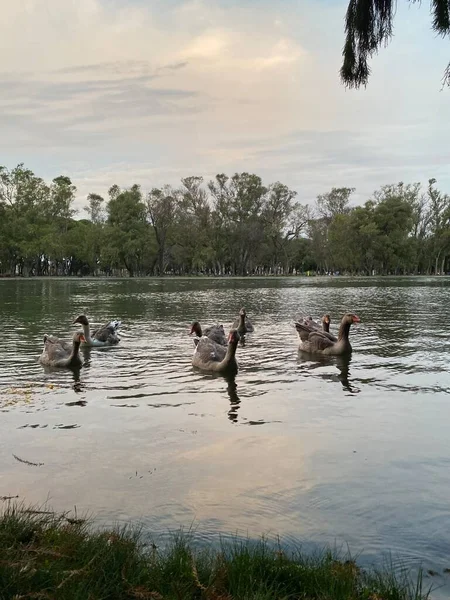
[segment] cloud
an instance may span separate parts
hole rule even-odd
[[[147,189],[194,173],[210,178],[217,172],[254,171],[269,181],[281,180],[297,190],[300,201],[309,201],[332,185],[356,186],[359,201],[364,201],[377,186],[393,181],[426,179],[435,175],[441,185],[450,187],[450,178],[445,167],[449,163],[450,106],[447,92],[438,92],[442,67],[435,58],[441,44],[428,31],[428,12],[398,8],[396,38],[372,63],[374,75],[367,90],[347,92],[339,83],[338,72],[343,39],[342,22],[347,2],[321,3],[304,0],[276,4],[267,2],[208,0],[179,1],[87,0],[62,4],[56,0],[20,0],[5,5],[0,30],[0,117],[2,162],[12,167],[20,159],[47,179],[64,172],[72,177],[79,190],[78,207],[90,190],[105,194],[110,184],[132,185],[135,181]]]
[[[188,114],[201,110],[202,100],[195,102],[197,91],[155,85],[155,80],[164,79],[165,72],[184,68],[186,63],[169,64],[151,70],[149,63],[144,61],[117,61],[113,63],[103,63],[80,66],[32,75],[19,73],[14,77],[5,77],[0,83],[0,126],[12,128],[26,123],[30,145],[38,147],[61,146],[85,146],[88,139],[96,145],[103,142],[110,136],[120,140],[120,128],[127,127],[130,131],[142,126],[142,120],[153,120],[168,115],[177,120]],[[0,141],[0,147],[5,152],[19,140],[4,137]],[[21,137],[18,144],[23,147],[24,141]]]

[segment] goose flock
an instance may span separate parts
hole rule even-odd
[[[79,368],[82,364],[82,360],[79,354],[80,345],[83,344],[88,347],[101,347],[117,345],[120,340],[117,333],[122,321],[113,320],[95,330],[91,334],[89,322],[85,315],[80,315],[74,320],[72,324],[81,324],[83,329],[83,333],[77,331],[73,336],[72,343],[53,336],[44,335],[44,347],[38,361],[43,365],[53,367],[66,367]]]
[[[200,370],[231,375],[238,373],[238,364],[236,358],[236,351],[239,341],[244,342],[246,333],[254,333],[254,327],[242,307],[227,336],[223,325],[214,325],[203,329],[197,320],[192,324],[190,335],[195,334],[192,365]],[[81,344],[88,347],[104,347],[117,345],[120,340],[118,333],[122,321],[113,320],[91,332],[89,321],[86,315],[80,315],[71,323],[81,325],[82,331],[75,332],[71,343],[53,336],[44,335],[44,347],[39,359],[40,364],[51,367],[80,368],[83,363],[79,353]],[[361,321],[355,313],[347,313],[342,317],[337,336],[329,332],[331,322],[330,315],[324,315],[320,324],[310,317],[299,320],[294,323],[300,339],[299,350],[305,353],[336,356],[350,354],[352,349],[349,339],[350,326]]]

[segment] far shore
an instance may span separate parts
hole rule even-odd
[[[409,274],[405,275],[377,274],[373,275],[355,274],[344,274],[334,275],[315,274],[307,275],[303,274],[289,275],[277,275],[273,274],[269,275],[204,275],[200,274],[190,275],[177,275],[165,274],[164,276],[144,275],[138,275],[131,277],[127,275],[58,275],[24,276],[0,274],[0,281],[26,281],[41,280],[45,281],[50,280],[66,280],[75,281],[86,280],[101,281],[124,280],[189,280],[197,279],[202,280],[212,280],[217,279],[224,280],[261,280],[274,279],[307,280],[318,279],[322,280],[345,279],[417,279],[422,278],[441,279],[450,277],[450,274]]]

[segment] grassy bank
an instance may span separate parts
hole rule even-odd
[[[179,600],[197,599],[214,600],[251,599],[346,600],[418,600],[428,596],[421,588],[421,577],[413,583],[389,573],[366,572],[358,568],[355,562],[327,552],[313,557],[287,553],[265,542],[224,544],[219,550],[198,550],[190,537],[176,536],[165,550],[143,544],[138,532],[127,530],[95,531],[87,522],[62,515],[32,511],[16,505],[9,505],[0,516],[0,599],[79,600],[127,599],[154,600],[170,599]]]

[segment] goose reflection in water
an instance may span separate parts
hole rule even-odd
[[[350,366],[352,359],[350,355],[339,356],[335,357],[319,356],[314,356],[314,361],[306,359],[304,353],[299,350],[298,357],[298,362],[305,374],[311,373],[317,368],[334,365],[340,373],[330,372],[316,372],[315,375],[325,380],[334,382],[338,381],[341,382],[343,389],[353,394],[356,394],[360,392],[360,388],[351,383],[350,378]]]
[[[83,385],[81,381],[81,370],[89,363],[85,361],[82,365],[77,365],[69,367],[63,370],[61,368],[52,366],[44,365],[44,372],[47,375],[57,375],[58,379],[54,381],[59,385],[60,383],[60,378],[64,377],[65,379],[69,372],[72,376],[73,381],[72,386],[73,390],[78,393],[83,391]]]
[[[75,392],[77,392],[77,393],[82,391],[81,376],[80,378],[81,373],[81,369],[77,368],[72,370],[73,384],[72,386]]]
[[[340,371],[338,378],[341,382],[344,389],[348,391],[352,394],[356,394],[360,392],[360,388],[356,386],[351,384],[349,378],[350,374],[350,370],[351,356],[343,357],[337,357],[336,362],[337,369]]]
[[[73,368],[70,370],[72,375],[73,381],[72,387],[75,393],[80,393],[84,391],[84,387],[85,387],[81,379],[81,372],[82,368],[80,367],[76,367],[78,368]],[[83,368],[84,368],[86,364],[86,360],[83,364]],[[80,405],[84,405],[88,404],[85,402]],[[80,401],[75,403],[75,404],[79,404]]]
[[[228,383],[227,390],[230,400],[230,409],[228,412],[228,417],[231,422],[236,423],[238,422],[238,409],[239,411],[241,401],[237,393],[237,385],[234,377],[229,377],[231,378],[227,378]]]

